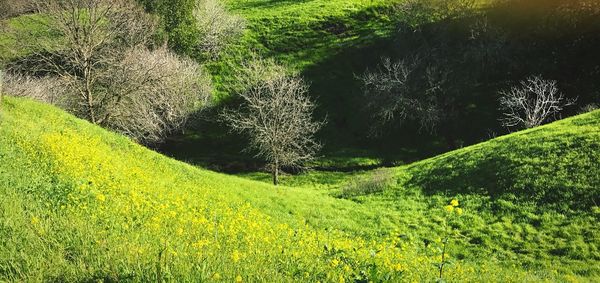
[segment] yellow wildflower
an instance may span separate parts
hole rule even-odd
[[[221,275],[219,273],[215,273],[212,278],[215,280],[220,280],[221,279]]]
[[[235,278],[235,282],[239,283],[243,281],[241,275],[239,275]]]
[[[335,268],[336,267],[339,265],[340,261],[338,259],[335,259],[331,260],[331,266]]]
[[[449,213],[453,212],[454,208],[454,206],[450,205],[448,205],[443,208]]]
[[[237,263],[241,258],[241,257],[240,253],[236,250],[235,249],[232,253],[231,257],[234,263]]]
[[[35,225],[39,223],[39,218],[34,216],[34,217],[31,218],[31,224]]]
[[[454,206],[452,207],[456,207],[460,204],[459,203],[457,199],[453,199],[450,203],[450,205]]]
[[[396,264],[393,266],[394,270],[398,272],[403,270],[403,268],[401,264],[399,263],[397,264]]]
[[[456,208],[456,211],[457,215],[462,215],[463,211],[461,208]]]
[[[106,198],[103,194],[97,194],[96,197],[97,200],[101,202],[103,202],[107,199]]]

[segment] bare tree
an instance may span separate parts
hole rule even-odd
[[[357,78],[362,82],[367,106],[371,111],[374,121],[372,131],[376,133],[381,130],[382,126],[393,121],[399,122],[410,119],[418,122],[421,128],[433,132],[442,118],[447,115],[441,110],[446,103],[444,96],[445,86],[448,82],[448,72],[442,68],[428,65],[424,63],[417,56],[409,59],[393,62],[388,58],[384,58],[378,68],[374,71],[367,71]]]
[[[182,127],[189,115],[207,105],[211,94],[211,84],[198,64],[191,60],[174,55],[165,46],[149,50],[150,37],[154,31],[154,21],[139,7],[129,0],[51,0],[40,2],[38,8],[49,16],[49,20],[41,23],[62,35],[59,45],[43,45],[35,51],[32,61],[25,64],[36,67],[37,74],[50,75],[41,79],[22,77],[12,84],[15,94],[21,89],[34,86],[38,91],[28,92],[27,96],[53,103],[95,123],[122,133],[144,144],[160,143],[167,134]]]
[[[500,109],[504,116],[501,120],[503,126],[508,127],[520,126],[527,128],[537,127],[556,115],[566,107],[574,104],[576,99],[566,99],[563,94],[559,92],[556,81],[542,79],[540,76],[532,76],[521,82],[521,85],[513,87],[509,90],[500,92]]]
[[[198,0],[194,11],[194,15],[198,29],[201,33],[198,44],[199,48],[208,55],[213,58],[218,56],[221,51],[236,38],[241,35],[245,27],[245,23],[244,19],[238,16],[230,14],[219,0]]]
[[[312,116],[315,106],[308,96],[308,85],[299,77],[286,75],[283,68],[267,60],[256,60],[246,66],[245,70],[241,76],[246,84],[246,89],[239,94],[243,101],[241,109],[224,111],[222,115],[224,119],[231,127],[235,131],[247,134],[250,138],[249,148],[256,151],[256,156],[263,158],[270,164],[274,185],[279,184],[279,172],[282,167],[303,167],[305,163],[313,159],[315,154],[322,146],[314,140],[314,135],[322,126],[324,122],[314,122]]]
[[[211,93],[211,83],[209,78],[203,74],[199,65],[190,59],[181,58],[168,50],[164,47],[151,51],[143,47],[139,47],[128,52],[117,69],[115,67],[113,79],[107,83],[110,96],[117,100],[111,103],[113,107],[106,119],[107,126],[146,144],[157,143],[163,141],[166,135],[182,127],[191,113],[201,109],[210,103]]]
[[[402,60],[397,62],[393,62],[388,58],[384,58],[378,70],[373,72],[368,71],[359,77],[363,84],[366,94],[371,97],[366,101],[371,108],[378,108],[373,114],[380,124],[386,123],[392,120],[397,116],[403,119],[407,116],[411,106],[417,104],[417,101],[409,96],[410,92],[412,88],[410,80],[412,75],[416,68],[416,62],[407,62]]]
[[[113,65],[118,65],[127,50],[135,46],[146,43],[154,29],[154,23],[141,8],[131,1],[125,0],[50,0],[36,2],[37,9],[48,16],[37,23],[43,25],[49,30],[60,35],[62,40],[55,42],[36,42],[34,59],[39,61],[40,71],[54,73],[67,83],[79,98],[79,104],[83,110],[81,115],[96,124],[103,124],[107,118],[111,107],[104,102],[110,101],[109,92],[103,91],[103,82],[112,76]]]

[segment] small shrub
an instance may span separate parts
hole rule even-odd
[[[57,78],[38,78],[22,75],[9,73],[5,73],[3,79],[4,85],[2,89],[3,92],[9,95],[17,97],[26,97],[47,103],[58,104],[64,106],[60,102],[62,92],[60,87],[61,83]]]
[[[590,103],[592,104],[588,104],[581,108],[580,112],[581,114],[590,112],[594,111],[598,109],[600,109],[599,105],[594,103]]]
[[[387,188],[392,185],[395,179],[392,169],[382,168],[376,170],[369,175],[357,177],[352,179],[352,180],[342,187],[340,195],[341,198],[347,198],[366,195],[374,194],[383,192]]]

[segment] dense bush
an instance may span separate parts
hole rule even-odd
[[[194,14],[196,25],[200,33],[199,36],[197,46],[204,55],[210,58],[215,58],[231,43],[240,36],[245,27],[245,23],[243,19],[235,15],[230,14],[219,0],[200,0],[197,4]]]
[[[148,12],[159,15],[161,19],[161,26],[168,40],[170,48],[180,54],[190,55],[194,53],[198,39],[199,33],[195,24],[194,11],[197,0],[137,0],[142,3]]]
[[[4,75],[4,86],[3,90],[6,94],[17,97],[27,97],[44,102],[64,106],[64,103],[59,101],[63,98],[61,89],[61,83],[59,79],[47,77],[45,78],[39,78],[23,75],[8,73]]]
[[[138,0],[145,7],[148,12],[159,15],[161,22],[162,28],[169,43],[169,47],[178,53],[194,57],[198,59],[209,58],[213,58],[218,55],[221,50],[241,33],[244,27],[244,21],[240,18],[229,13],[223,5],[217,0]]]
[[[198,111],[210,103],[211,95],[211,82],[199,65],[190,59],[182,58],[174,54],[165,48],[161,48],[152,51],[144,48],[138,48],[127,53],[120,65],[115,71],[114,79],[110,81],[109,89],[118,99],[111,108],[111,115],[104,124],[108,127],[114,129],[145,144],[162,142],[171,132],[179,129],[193,112]]]

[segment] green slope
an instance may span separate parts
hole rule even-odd
[[[589,113],[562,120],[548,125],[508,135],[420,162],[411,165],[405,168],[412,176],[409,184],[421,187],[426,193],[444,192],[458,194],[481,194],[496,198],[516,199],[522,202],[529,202],[539,205],[548,205],[563,211],[574,209],[588,210],[600,203],[600,111]]]
[[[447,249],[453,262],[445,268],[446,278],[454,280],[538,281],[542,279],[597,278],[599,261],[598,208],[587,205],[577,206],[583,210],[562,211],[510,198],[490,199],[487,193],[479,191],[452,191],[452,187],[436,190],[419,190],[425,172],[455,164],[465,184],[476,183],[467,180],[471,163],[456,163],[455,158],[478,160],[477,152],[501,153],[500,146],[530,138],[537,144],[536,138],[559,132],[571,134],[556,137],[572,147],[565,156],[580,155],[582,168],[570,167],[571,179],[579,181],[577,188],[592,188],[587,196],[597,200],[597,167],[586,168],[588,158],[597,158],[599,112],[584,115],[527,132],[517,134],[394,170],[400,178],[382,193],[345,200],[333,197],[329,190],[285,187],[275,188],[266,184],[211,172],[169,159],[49,106],[21,99],[7,98],[2,105],[0,127],[0,248],[0,279],[34,281],[48,280],[71,281],[106,280],[146,281],[161,278],[167,280],[237,280],[238,275],[245,281],[277,280],[330,281],[363,279],[378,280],[432,280],[438,275],[434,263],[439,261],[440,238],[447,222],[460,234]],[[466,213],[452,220],[442,209],[452,197],[457,197]],[[347,177],[338,174],[338,181],[331,182],[334,188]],[[556,142],[549,139],[546,145],[551,150]],[[522,152],[527,153],[526,144],[520,142]],[[562,201],[574,203],[569,194]]]
[[[597,226],[600,215],[599,203],[600,186],[600,110],[559,121],[540,127],[504,136],[405,166],[350,175],[342,173],[314,172],[303,175],[283,178],[283,183],[292,186],[327,192],[331,195],[350,199],[372,211],[393,212],[386,216],[396,229],[411,238],[434,243],[443,232],[443,220],[435,212],[451,198],[459,199],[468,213],[456,227],[462,235],[452,253],[460,258],[492,258],[518,266],[572,273],[594,278],[599,276],[598,262],[600,258],[600,230]],[[268,174],[245,174],[246,177],[269,182]],[[365,191],[363,187],[376,188],[376,192]]]
[[[546,269],[556,269],[598,279],[599,274],[598,263],[600,259],[600,230],[597,226],[600,216],[600,121],[600,110],[559,121],[540,127],[507,135],[395,169],[397,182],[378,194],[356,198],[366,206],[381,207],[394,207],[399,211],[412,211],[415,199],[420,202],[417,207],[424,209],[435,208],[452,196],[462,200],[466,211],[476,212],[465,217],[459,227],[465,240],[461,252],[481,253],[523,266],[542,266]],[[420,221],[427,223],[423,218],[413,217],[419,213],[407,213],[413,218],[403,223],[407,229]],[[422,238],[432,238],[426,234],[422,234]]]

